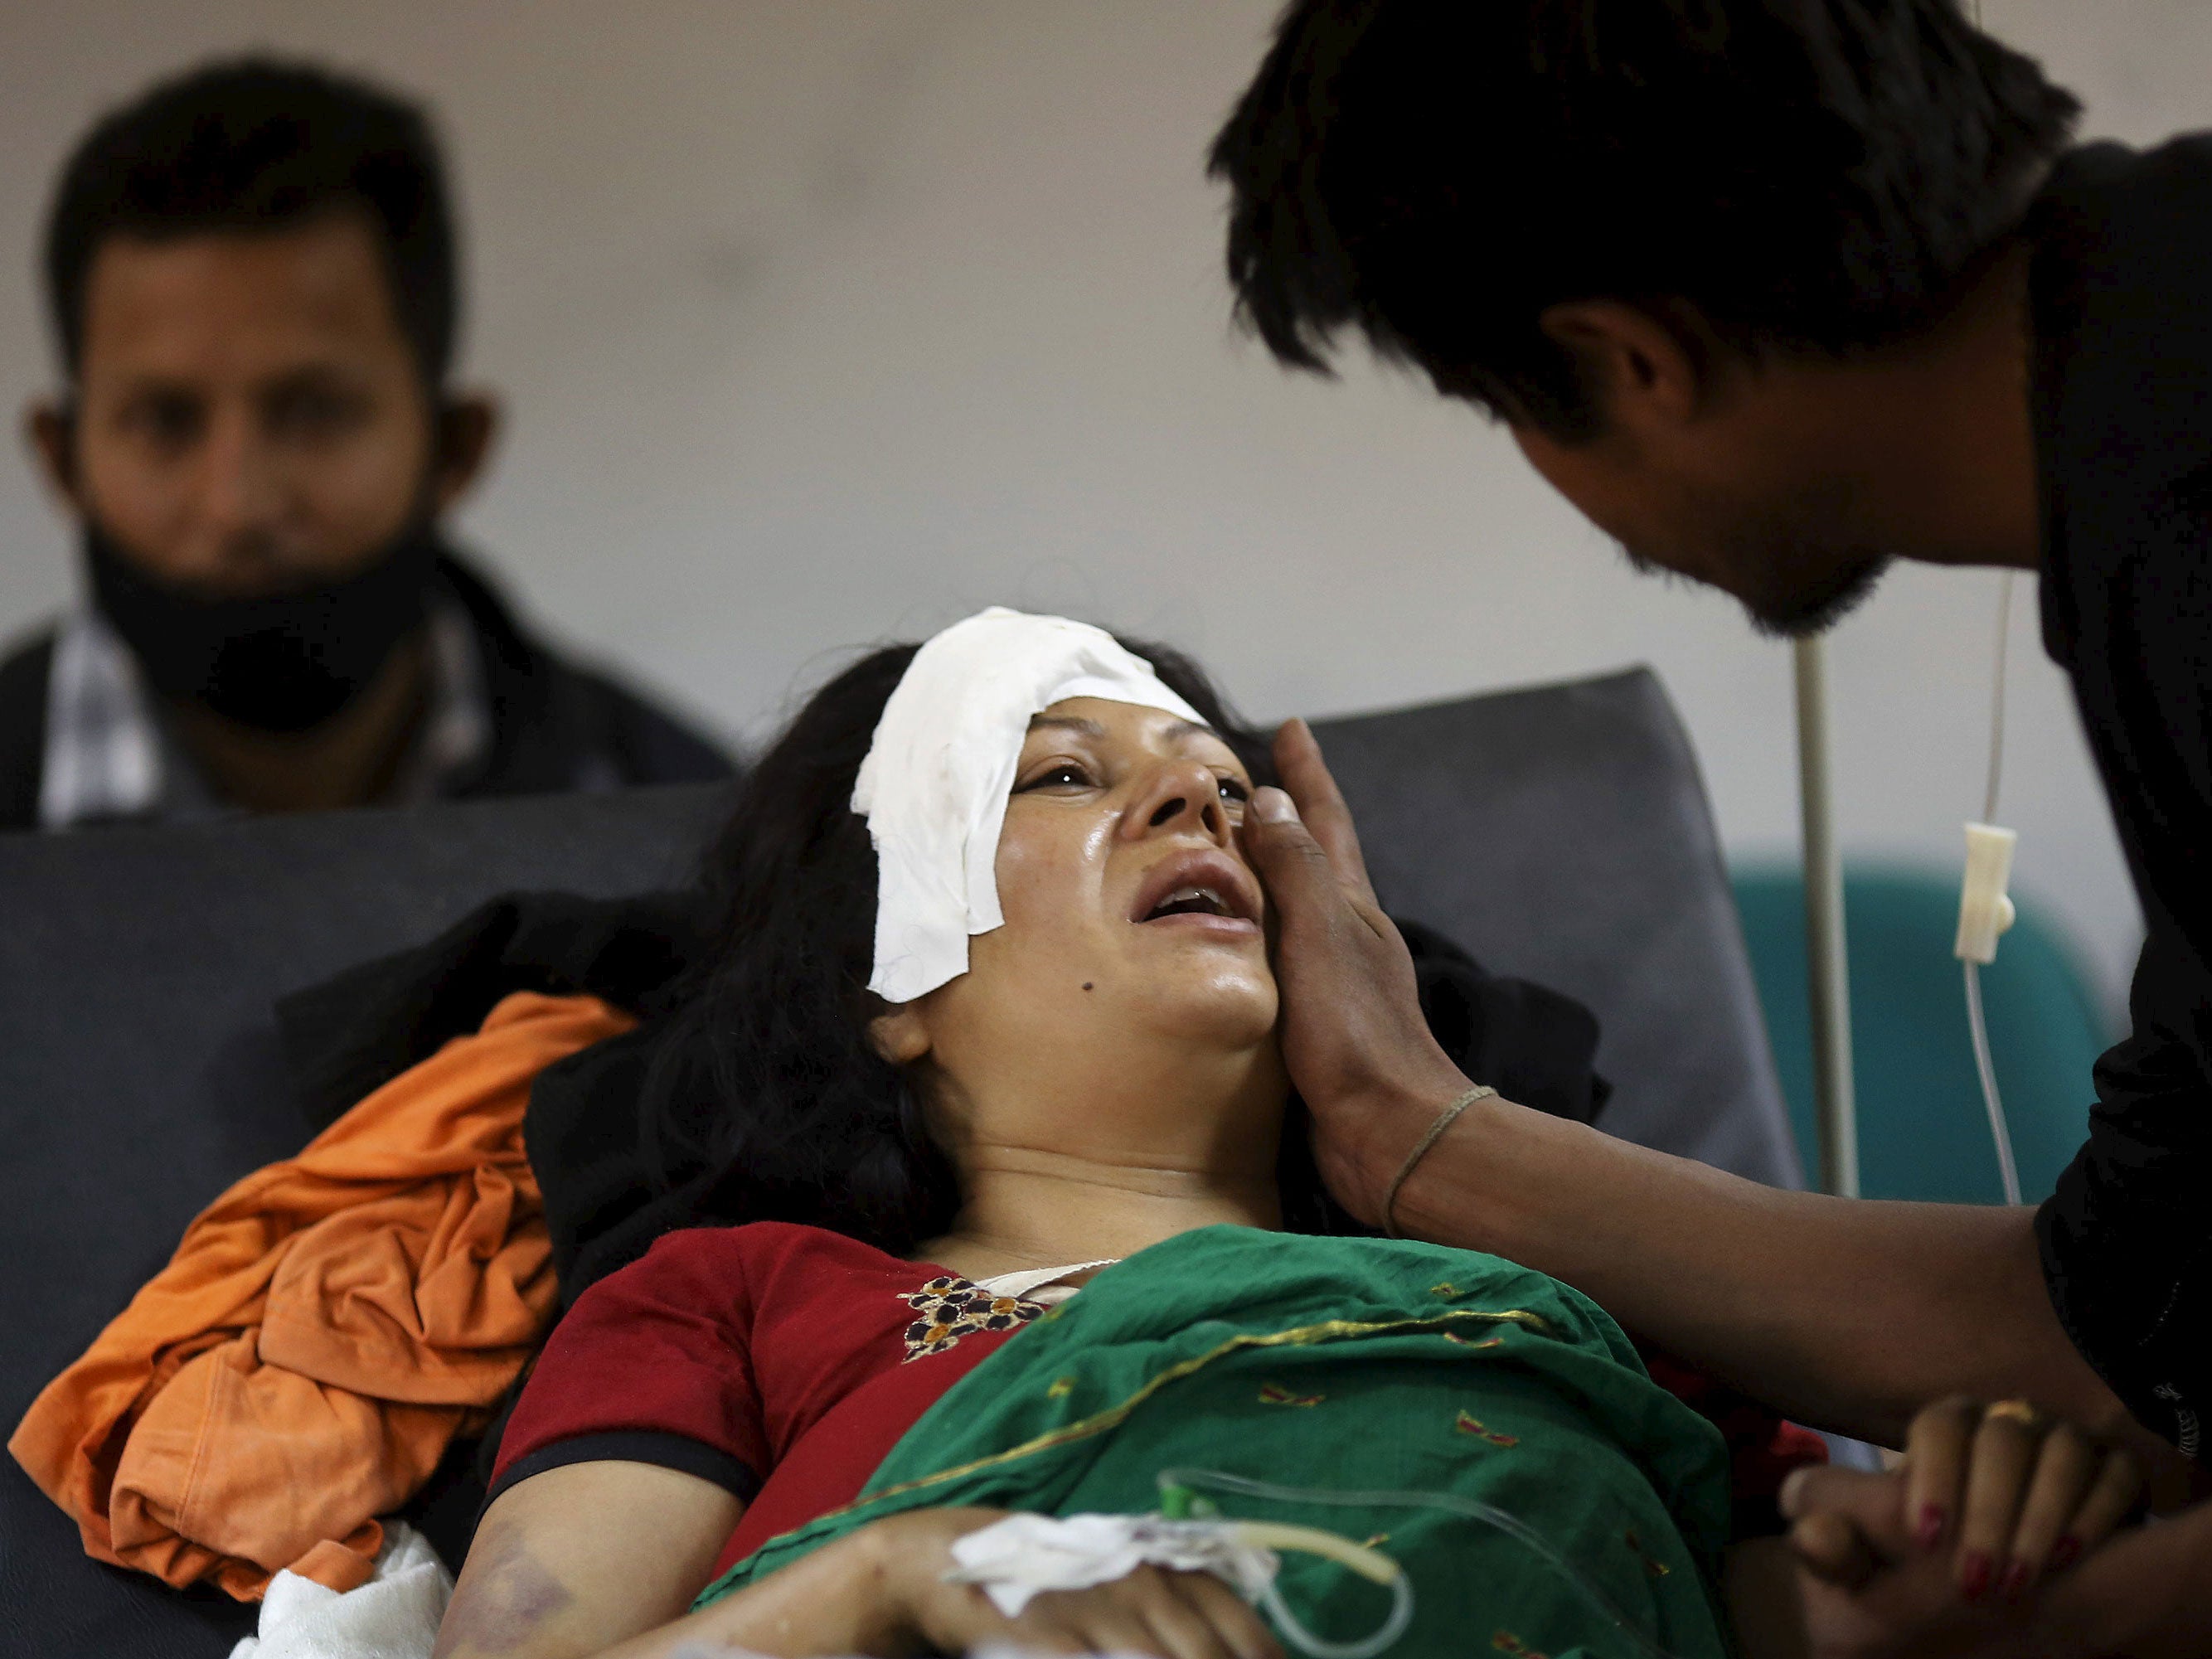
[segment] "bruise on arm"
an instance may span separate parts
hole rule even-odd
[[[707,1580],[744,1507],[729,1491],[698,1477],[643,1463],[604,1461],[560,1466],[522,1481],[501,1495],[483,1518],[441,1627],[434,1659],[582,1659],[679,1619]]]
[[[520,1528],[504,1528],[487,1537],[480,1535],[466,1562],[471,1593],[456,1595],[441,1628],[433,1659],[463,1659],[471,1655],[511,1655],[530,1644],[540,1627],[574,1605],[574,1598],[566,1585],[532,1554],[526,1538]]]

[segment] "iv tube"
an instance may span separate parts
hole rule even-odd
[[[1478,1522],[1510,1536],[1537,1555],[1578,1594],[1582,1600],[1647,1659],[1675,1659],[1674,1656],[1628,1617],[1595,1582],[1542,1534],[1506,1510],[1456,1492],[1386,1489],[1367,1491],[1292,1487],[1212,1470],[1172,1468],[1161,1470],[1156,1478],[1164,1494],[1172,1488],[1240,1495],[1269,1501],[1365,1507],[1378,1505],[1435,1509]],[[1265,1604],[1279,1620],[1288,1620],[1284,1628],[1285,1638],[1314,1639],[1273,1597]],[[1313,1646],[1304,1649],[1321,1659],[1334,1659]],[[1390,1622],[1397,1623],[1401,1609],[1394,1606]],[[1412,1607],[1408,1597],[1401,1610],[1409,1620]]]
[[[2023,1202],[2013,1146],[1993,1066],[1978,978],[1979,964],[1970,957],[1962,963],[1970,1037],[1999,1170],[2005,1203],[2016,1207]],[[2011,600],[2014,573],[2008,568],[2002,574],[2000,592],[1989,763],[1982,824],[1995,824],[2001,779],[2004,732],[2006,670]]]

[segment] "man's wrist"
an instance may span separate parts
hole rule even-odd
[[[1387,1237],[1402,1237],[1395,1221],[1395,1212],[1401,1189],[1439,1141],[1476,1101],[1495,1097],[1497,1091],[1486,1085],[1472,1085],[1459,1092],[1431,1121],[1401,1161],[1386,1189],[1380,1208],[1380,1222]]]
[[[1463,1085],[1459,1091],[1425,1101],[1419,1120],[1383,1179],[1385,1189],[1397,1184],[1390,1214],[1381,1223],[1399,1236],[1425,1239],[1464,1249],[1491,1249],[1484,1222],[1492,1206],[1480,1185],[1486,1164],[1459,1156],[1460,1149],[1478,1141],[1497,1147],[1505,1144],[1512,1119],[1522,1110],[1490,1090],[1468,1102],[1409,1170],[1404,1163],[1438,1121],[1473,1085]]]
[[[1393,1218],[1382,1212],[1410,1157],[1443,1113],[1475,1085],[1454,1068],[1414,1081],[1378,1088],[1363,1104],[1358,1121],[1363,1127],[1358,1162],[1359,1189],[1377,1226],[1389,1227]]]

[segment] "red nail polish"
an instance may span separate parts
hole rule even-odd
[[[2053,1547],[2049,1558],[2049,1569],[2054,1572],[2062,1571],[2074,1564],[2081,1556],[2082,1549],[2080,1540],[2070,1534],[2061,1537]]]
[[[1984,1553],[1976,1552],[1967,1554],[1962,1560],[1960,1571],[1960,1583],[1962,1592],[1968,1600],[1979,1601],[1989,1592],[1993,1566],[1990,1559]]]
[[[1945,1516],[1942,1506],[1931,1503],[1923,1505],[1920,1513],[1916,1535],[1917,1544],[1923,1549],[1932,1549],[1940,1543],[1944,1531]]]
[[[1998,1583],[1998,1595],[2007,1601],[2019,1601],[2028,1588],[2033,1574],[2027,1563],[2015,1559],[2008,1563]]]

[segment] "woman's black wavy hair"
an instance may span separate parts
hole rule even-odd
[[[808,1222],[904,1255],[950,1225],[960,1199],[955,1170],[926,1131],[918,1097],[868,1040],[868,1023],[884,1006],[866,988],[872,964],[878,866],[865,822],[849,808],[855,778],[884,706],[918,647],[905,643],[873,650],[819,690],[744,779],[734,813],[706,855],[710,951],[678,991],[641,1103],[647,1160],[669,1186],[679,1169],[709,1189],[715,1214]],[[1158,646],[1124,641],[1219,732],[1261,783],[1273,779],[1267,744],[1237,720],[1201,671],[1182,653]],[[1326,1195],[1309,1152],[1303,1109],[1294,1100],[1285,1128],[1280,1176],[1285,1226],[1313,1232],[1357,1229]]]

